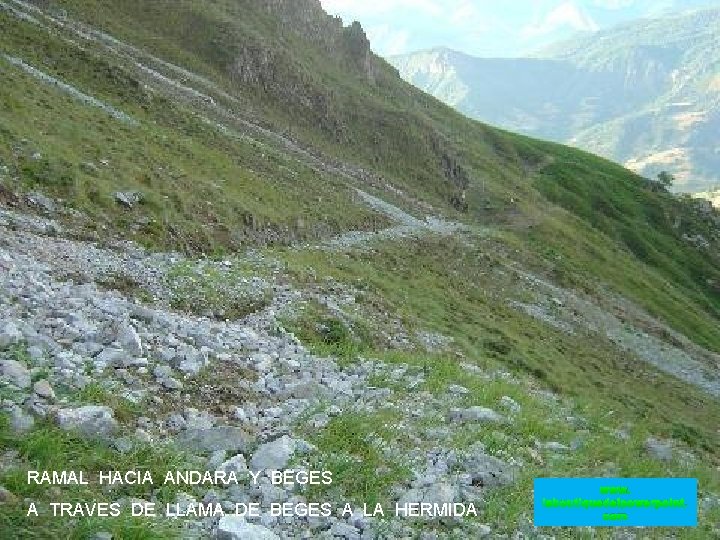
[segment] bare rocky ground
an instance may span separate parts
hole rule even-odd
[[[354,294],[351,287],[336,283],[331,291],[296,288],[286,280],[280,263],[253,251],[228,261],[190,260],[177,253],[151,253],[127,241],[108,246],[77,240],[52,218],[0,210],[0,380],[5,391],[0,405],[10,416],[13,431],[21,433],[44,419],[90,438],[100,437],[121,450],[141,441],[162,444],[170,440],[190,451],[206,470],[234,471],[245,476],[248,470],[296,468],[311,470],[318,462],[318,449],[303,439],[305,434],[324,427],[339,415],[392,414],[401,436],[393,444],[375,441],[382,454],[410,469],[409,480],[391,486],[394,501],[481,503],[489,491],[511,484],[528,458],[543,460],[541,454],[561,456],[573,449],[556,441],[536,441],[536,448],[492,454],[479,441],[459,452],[450,443],[471,425],[502,426],[513,422],[521,406],[505,395],[494,408],[462,405],[467,389],[453,384],[441,396],[421,390],[426,375],[420,367],[362,358],[348,365],[314,354],[283,328],[283,319],[307,301],[315,301],[344,313]],[[184,528],[187,538],[393,538],[480,537],[507,538],[479,520],[457,520],[450,533],[429,529],[424,533],[405,519],[371,519],[356,513],[348,518],[278,518],[266,513],[259,518],[188,519]],[[530,275],[524,275],[535,302],[515,302],[516,307],[568,332],[587,331],[605,333],[607,337],[655,364],[711,392],[715,385],[682,349],[657,344],[657,338],[626,328],[602,308]],[[172,308],[177,295],[190,290],[177,285],[193,273],[177,275],[177,267],[219,273],[218,286],[253,308],[243,319],[228,321],[219,313],[196,315]],[[236,503],[307,502],[302,488],[274,485],[263,475],[257,485],[219,486],[177,496],[179,505],[216,502],[230,513]],[[110,406],[85,398],[87,387],[99,387],[143,411],[138,415],[120,415]],[[305,249],[355,249],[378,237],[357,234]],[[558,418],[580,423],[554,395],[529,388],[524,390],[552,404]],[[648,440],[647,451],[658,460],[670,459],[674,448],[664,440]],[[466,363],[462,368],[489,382],[498,379],[517,385],[510,373],[485,373]],[[529,523],[520,526],[512,538],[552,538],[535,531]],[[428,349],[448,345],[441,335],[425,334]],[[390,340],[403,348],[410,341],[400,325]],[[440,234],[422,224],[399,224],[418,227],[411,234]],[[342,493],[329,491],[326,497],[339,507],[344,503]],[[251,265],[256,272],[233,273],[236,266]]]
[[[390,406],[406,418],[408,433],[414,433],[416,419],[444,421],[446,414],[457,421],[443,430],[412,435],[419,443],[413,448],[386,448],[389,454],[402,455],[416,478],[410,486],[396,486],[399,499],[441,502],[480,501],[484,489],[512,482],[514,462],[488,455],[479,443],[464,455],[442,447],[442,441],[467,422],[499,422],[503,415],[491,410],[452,408],[453,396],[394,396],[391,389],[373,387],[369,379],[380,374],[411,388],[423,382],[423,370],[366,359],[344,368],[333,359],[314,356],[292,335],[284,331],[278,318],[306,296],[331,304],[339,302],[337,298],[318,298],[317,292],[296,290],[260,277],[226,284],[235,291],[242,288],[246,298],[271,297],[265,306],[241,320],[230,322],[173,311],[167,306],[176,292],[167,277],[174,266],[187,262],[178,254],[149,253],[128,242],[109,247],[63,238],[62,227],[48,218],[4,212],[0,213],[0,343],[5,350],[0,361],[3,386],[11,390],[1,407],[10,414],[13,429],[22,433],[43,417],[90,437],[106,438],[119,448],[136,440],[160,442],[172,439],[193,450],[213,470],[277,468],[310,466],[314,448],[296,435],[300,424],[321,428],[335,415],[352,412],[367,413]],[[188,535],[205,536],[214,530],[221,538],[327,537],[374,538],[381,534],[367,517],[279,520],[267,515],[247,524],[227,518],[219,523],[209,520],[188,524]],[[229,509],[237,502],[301,502],[302,494],[270,484],[266,477],[258,486],[208,490],[203,500],[219,502]],[[143,416],[120,422],[110,406],[78,401],[76,395],[90,385],[97,385],[132,403],[142,405]],[[113,288],[128,281],[149,292],[149,300],[145,305]],[[383,523],[388,535],[411,536],[412,531],[400,521]],[[197,261],[192,264],[214,264],[221,270],[238,263]],[[13,358],[9,351],[22,349],[24,362]],[[250,253],[253,263],[274,266]],[[437,440],[428,449],[428,434]],[[467,534],[480,534],[473,528]]]

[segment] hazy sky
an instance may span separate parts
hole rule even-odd
[[[356,20],[361,22],[367,33],[374,50],[381,55],[391,55],[439,46],[445,46],[478,56],[517,56],[531,52],[554,41],[572,36],[575,32],[592,31],[637,18],[657,16],[666,12],[720,5],[720,0],[320,0],[328,13],[341,16],[346,24]]]

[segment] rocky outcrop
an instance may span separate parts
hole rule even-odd
[[[272,0],[266,3],[266,10],[283,25],[313,44],[332,54],[336,60],[347,62],[354,68],[365,73],[370,81],[374,81],[376,73],[376,60],[370,49],[370,43],[360,23],[355,21],[344,27],[342,19],[326,14],[319,0]]]
[[[376,81],[379,62],[370,49],[370,44],[360,24],[356,21],[344,28],[342,19],[326,14],[318,0],[302,0],[297,2],[285,0],[266,1],[265,10],[284,31],[290,31],[327,55],[327,60],[362,75],[372,84]],[[292,62],[285,52],[269,43],[245,41],[239,48],[234,60],[229,68],[231,77],[239,84],[254,86],[273,97],[311,109],[330,126],[334,124],[329,111],[330,97],[325,89],[314,84],[309,76],[303,76],[303,70]]]
[[[2,360],[0,363],[0,380],[7,381],[17,387],[23,389],[29,387],[31,383],[31,376],[25,365],[15,360]]]

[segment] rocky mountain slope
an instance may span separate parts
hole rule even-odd
[[[675,476],[699,478],[699,528],[671,532],[679,538],[712,538],[720,521],[719,443],[720,407],[720,215],[701,201],[678,197],[612,163],[571,148],[506,133],[463,117],[402,81],[388,64],[371,53],[363,31],[326,15],[315,0],[162,4],[148,1],[0,1],[0,407],[0,530],[10,538],[574,538],[575,529],[536,529],[532,523],[532,479],[539,476]],[[27,483],[27,470],[124,471],[149,471],[155,484],[51,486]],[[479,514],[458,519],[364,516],[361,507],[418,501],[473,505]],[[266,471],[253,482],[249,472],[279,468],[332,471],[331,486],[276,485]],[[167,470],[206,470],[238,475],[238,484],[161,485]],[[119,516],[51,516],[51,501],[118,502]],[[269,505],[283,503],[298,509],[311,502],[331,504],[330,516],[272,515]],[[138,502],[171,505],[173,517],[133,518],[127,508]],[[668,530],[621,531],[622,537],[666,538]],[[258,517],[233,516],[235,506],[254,503],[263,509]],[[213,515],[197,515],[198,504],[212,505]],[[27,516],[29,503],[37,503],[38,516]],[[341,515],[345,502],[356,511]],[[601,529],[591,537],[612,537]]]
[[[513,130],[570,144],[614,160],[650,178],[662,170],[668,170],[677,176],[677,189],[684,191],[703,191],[720,180],[720,165],[714,133],[718,132],[720,97],[719,88],[720,66],[716,51],[720,25],[720,10],[710,9],[653,20],[642,20],[558,44],[532,58],[512,59],[481,59],[444,49],[425,51],[389,59],[406,80],[472,117]]]
[[[695,196],[702,199],[705,199],[711,202],[716,208],[720,208],[720,190],[712,190],[714,191],[700,192],[696,193]]]

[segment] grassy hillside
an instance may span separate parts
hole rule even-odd
[[[171,24],[160,23],[167,14],[160,4],[141,2],[51,2],[49,8],[66,12],[212,79],[216,99],[247,118],[255,118],[301,141],[301,145],[376,172],[380,179],[449,215],[471,224],[503,223],[512,227],[523,246],[540,246],[540,252],[567,251],[567,272],[584,276],[589,289],[600,281],[635,300],[662,319],[712,349],[720,350],[720,332],[715,324],[720,303],[717,251],[700,249],[683,240],[683,234],[701,234],[715,243],[712,218],[695,212],[691,203],[648,188],[641,178],[587,154],[498,131],[464,118],[400,80],[389,66],[369,52],[366,42],[328,59],[327,48],[350,43],[349,33],[312,2],[292,5],[271,2],[265,10],[254,4],[227,0],[202,9],[192,2],[173,10]],[[352,192],[337,179],[314,172],[257,141],[227,138],[201,121],[196,111],[152,92],[107,54],[77,47],[2,12],[8,30],[2,37],[3,50],[115,105],[142,121],[139,128],[108,119],[102,112],[77,105],[22,73],[5,66],[15,84],[4,85],[6,114],[3,127],[5,161],[15,160],[20,179],[29,188],[47,188],[93,216],[93,228],[104,221],[115,230],[135,230],[156,244],[212,251],[273,237],[283,241],[347,229],[382,226],[383,218],[352,203]],[[119,208],[109,195],[110,190],[141,188],[148,202],[130,213]],[[317,26],[324,32],[311,41],[303,38],[303,30]],[[281,17],[300,11],[294,27],[283,26]],[[110,165],[87,169],[82,163],[109,160]],[[453,204],[464,190],[466,207]],[[39,160],[31,159],[36,148],[46,152]],[[563,215],[551,209],[555,203],[569,212]],[[604,265],[591,262],[602,253]]]
[[[692,210],[692,205],[651,189],[638,176],[583,153],[498,131],[464,118],[401,81],[384,62],[371,54],[363,41],[357,50],[327,58],[326,48],[348,40],[348,32],[308,1],[295,28],[281,26],[284,3],[272,3],[262,10],[252,2],[220,1],[205,9],[191,2],[172,11],[173,20],[160,24],[167,11],[157,3],[125,2],[56,2],[49,4],[206,76],[233,99],[228,108],[249,107],[238,112],[294,135],[302,144],[375,171],[389,183],[467,223],[497,222],[519,227],[518,238],[526,238],[526,225],[538,221],[531,234],[536,241],[557,248],[558,228],[563,229],[563,244],[577,250],[569,258],[572,271],[601,279],[691,335],[702,336],[702,344],[718,349],[720,333],[712,324],[681,324],[688,309],[667,298],[673,289],[645,291],[643,286],[628,286],[628,264],[609,250],[604,266],[589,263],[600,248],[630,251],[633,276],[658,275],[669,280],[694,312],[715,321],[719,304],[717,251],[700,249],[682,240],[682,234],[703,234],[713,243],[712,222]],[[14,84],[4,86],[3,150],[28,188],[44,187],[119,228],[145,230],[154,242],[210,250],[232,246],[232,241],[253,240],[253,234],[238,231],[268,228],[325,232],[377,226],[383,219],[351,203],[348,188],[250,140],[226,138],[202,122],[195,111],[144,89],[143,84],[101,52],[78,48],[4,13],[3,50],[115,105],[143,122],[136,128],[111,120],[102,112],[78,105],[9,66],[4,66]],[[141,188],[149,202],[131,213],[119,209],[107,193],[118,188]],[[303,39],[304,24],[325,29],[316,42]],[[244,61],[247,83],[236,82],[240,68],[229,60],[238,55]],[[465,189],[467,209],[451,204]],[[88,168],[82,164],[104,159],[111,165]],[[547,211],[558,203],[568,214]],[[591,229],[599,244],[587,245]],[[36,149],[45,156],[33,160]]]
[[[43,12],[6,0],[0,11],[0,204],[9,208],[52,214],[72,237],[110,243],[119,238],[139,241],[152,251],[178,251],[237,269],[193,274],[193,263],[169,270],[170,280],[183,278],[171,308],[200,313],[227,300],[223,289],[257,274],[281,291],[292,286],[313,298],[318,291],[352,290],[354,314],[341,317],[328,305],[311,302],[282,321],[307,347],[351,367],[365,356],[415,367],[426,376],[420,390],[378,374],[377,387],[391,387],[408,402],[423,403],[416,390],[443,397],[454,383],[472,389],[459,403],[489,406],[506,394],[523,403],[522,420],[500,431],[483,428],[453,435],[453,449],[483,441],[494,451],[511,453],[517,448],[533,461],[519,482],[488,502],[487,519],[500,529],[522,518],[533,475],[605,474],[610,470],[629,476],[665,473],[665,464],[649,460],[642,445],[648,436],[669,437],[697,459],[668,465],[669,474],[700,476],[705,491],[717,494],[720,403],[715,394],[652,361],[669,351],[692,357],[705,367],[697,378],[714,385],[720,339],[720,216],[696,200],[678,197],[622,167],[582,151],[499,130],[467,118],[401,80],[393,68],[372,53],[360,26],[345,27],[322,11],[318,2],[227,0],[171,3],[134,0],[59,0],[36,2]],[[323,431],[298,425],[329,462],[344,467],[338,483],[353,497],[387,497],[391,482],[407,473],[401,463],[389,462],[387,483],[372,480],[386,458],[366,441],[373,435],[397,443],[405,434],[431,427],[423,416],[400,428],[399,410],[335,416]],[[427,215],[460,223],[463,231],[452,235],[368,235],[362,246],[339,241],[331,251],[324,242],[387,230],[401,222],[420,229]],[[448,337],[453,346],[433,352],[390,345],[386,335],[396,322],[411,336],[429,332]],[[532,457],[537,438],[571,444],[578,436],[586,443],[567,461]],[[18,448],[29,462],[42,451],[0,436],[3,448]],[[149,295],[136,283],[109,286],[146,303]],[[568,412],[537,397],[547,389],[572,402]],[[129,206],[117,202],[116,192],[139,192],[141,200]],[[346,453],[370,461],[370,468],[337,459]],[[37,203],[39,192],[51,197],[62,211]],[[484,378],[467,365],[485,373],[509,373],[508,378]],[[607,436],[627,429],[630,434],[620,442]],[[687,538],[712,533],[710,522]],[[562,416],[585,418],[577,426]]]

